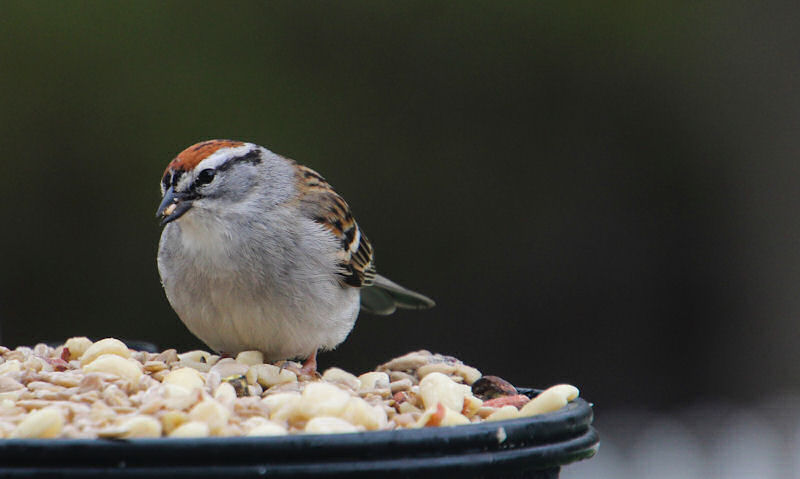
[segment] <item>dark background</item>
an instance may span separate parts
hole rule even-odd
[[[202,346],[182,325],[163,296],[156,268],[158,183],[166,163],[187,145],[212,137],[253,141],[319,170],[347,200],[375,246],[379,272],[435,298],[439,305],[429,312],[402,312],[390,318],[362,316],[348,340],[334,352],[320,356],[320,369],[336,364],[359,374],[396,355],[422,348],[449,354],[521,385],[575,384],[601,410],[636,405],[663,410],[714,397],[747,403],[772,391],[797,391],[800,380],[800,309],[799,126],[800,22],[798,3],[752,2],[330,2],[5,2],[0,15],[0,323],[3,343],[12,346],[75,336],[136,338],[183,350]]]

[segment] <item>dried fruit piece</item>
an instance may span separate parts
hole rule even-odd
[[[472,393],[484,400],[491,400],[499,397],[517,395],[518,393],[517,389],[509,382],[497,376],[483,376],[472,384]]]

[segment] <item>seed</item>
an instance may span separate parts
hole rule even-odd
[[[92,341],[85,337],[74,337],[69,339],[64,343],[64,347],[68,349],[69,353],[67,360],[75,360],[80,358],[92,344]]]
[[[357,397],[351,397],[346,406],[342,412],[340,417],[352,424],[362,426],[368,430],[377,430],[386,427],[388,420],[386,411],[380,406],[372,406],[362,399]]]
[[[161,422],[164,432],[169,435],[172,431],[189,420],[189,415],[185,412],[178,410],[171,410],[164,413],[161,417]]]
[[[162,383],[180,386],[189,390],[202,387],[204,385],[204,381],[199,372],[193,368],[183,367],[174,370],[170,372],[163,378]]]
[[[155,372],[163,370],[167,368],[167,364],[162,361],[157,361],[151,360],[145,362],[143,367],[144,371],[151,372]]]
[[[13,359],[9,360],[0,365],[0,374],[7,375],[13,373],[20,372],[22,368],[22,363],[18,360]]]
[[[122,437],[196,437],[238,435],[262,436],[295,433],[325,433],[456,425],[486,420],[499,421],[556,410],[578,396],[578,389],[568,385],[554,385],[532,400],[517,394],[513,386],[497,377],[482,377],[479,371],[451,357],[424,351],[409,353],[358,377],[337,367],[326,370],[322,377],[299,376],[300,364],[287,360],[280,365],[263,363],[263,355],[257,351],[242,351],[235,360],[200,351],[191,351],[178,355],[175,349],[157,353],[130,350],[121,342],[110,337],[93,344],[88,338],[75,337],[56,349],[43,344],[9,350],[0,346],[0,437],[66,437],[71,438]]]
[[[42,378],[51,383],[69,388],[78,386],[81,380],[81,376],[79,372],[75,371],[67,371],[65,372],[57,372],[41,373]]]
[[[420,381],[420,395],[427,410],[433,407],[440,403],[445,407],[453,411],[462,411],[464,403],[464,397],[471,393],[470,389],[467,385],[458,384],[453,381],[447,376],[438,372],[432,372]]]
[[[121,427],[125,432],[119,437],[129,438],[161,437],[162,428],[161,423],[154,418],[149,416],[134,416],[123,423]]]
[[[412,385],[411,381],[408,379],[402,379],[390,383],[390,391],[394,394],[398,392],[407,391],[411,389]]]
[[[322,377],[323,380],[332,383],[344,385],[353,390],[358,390],[360,385],[359,379],[354,375],[339,368],[330,368],[325,371]]]
[[[254,417],[247,420],[244,425],[247,431],[246,436],[267,436],[286,435],[288,432],[286,428],[277,422],[270,421],[260,417]]]
[[[555,411],[565,406],[571,399],[575,399],[578,395],[578,390],[574,386],[568,385],[558,385],[547,389],[542,392],[520,409],[520,416],[530,416]]]
[[[409,371],[414,370],[424,365],[429,363],[432,356],[429,351],[422,350],[420,351],[412,352],[400,357],[394,359],[378,367],[377,370],[382,371],[388,370],[393,371]]]
[[[316,417],[308,421],[303,431],[307,433],[319,434],[346,433],[357,432],[358,430],[355,426],[344,420],[337,417]]]
[[[178,360],[183,361],[188,360],[190,361],[208,364],[211,355],[209,352],[200,350],[195,350],[180,354],[176,354]],[[169,363],[170,361],[164,361]]]
[[[321,382],[314,382],[307,385],[303,392],[299,408],[303,416],[309,418],[321,416],[338,416],[343,412],[351,397],[348,393],[333,385]]]
[[[105,338],[89,346],[80,358],[80,362],[84,366],[88,365],[98,358],[105,355],[116,355],[125,358],[131,357],[131,352],[123,342],[113,338]]]
[[[520,417],[520,411],[515,407],[511,405],[507,405],[500,408],[495,411],[489,415],[486,419],[488,421],[497,421],[501,420],[514,419]]]
[[[96,372],[111,374],[132,381],[136,381],[141,377],[142,373],[141,367],[138,362],[124,358],[115,354],[102,354],[94,359],[87,365],[83,367],[84,371],[91,373]]]
[[[26,387],[18,381],[10,377],[4,376],[0,376],[0,393],[19,390]]]
[[[297,383],[297,375],[287,369],[283,369],[270,364],[257,364],[249,368],[247,372],[247,382],[254,385],[256,382],[265,388],[270,388],[276,385],[288,383]]]
[[[422,379],[429,374],[433,372],[437,372],[441,373],[445,375],[450,375],[455,372],[456,369],[454,365],[449,364],[445,363],[434,363],[432,364],[428,364],[421,366],[417,369],[417,376]]]
[[[390,382],[388,374],[384,372],[369,372],[357,377],[360,383],[359,390],[362,391],[368,391],[378,389],[385,389],[390,388]]]
[[[249,366],[235,362],[232,358],[227,358],[217,362],[214,366],[210,368],[210,372],[214,372],[219,374],[221,378],[225,378],[233,376],[243,376],[247,374]]]
[[[462,415],[445,406],[441,403],[437,403],[436,405],[429,408],[422,414],[413,427],[419,428],[422,427],[459,425],[468,424],[469,420]]]
[[[283,392],[266,396],[262,401],[270,410],[270,419],[277,420],[287,420],[295,415],[295,413],[299,408],[302,397],[300,393],[294,392]]]
[[[220,403],[230,407],[233,404],[237,397],[237,394],[234,388],[231,384],[227,382],[222,382],[217,388],[214,393],[214,399]]]
[[[178,361],[178,357],[176,349],[168,349],[151,358],[152,361],[159,361],[163,362],[168,365]]]
[[[204,422],[198,421],[190,421],[179,426],[168,434],[171,437],[208,437],[210,433],[209,425]]]
[[[15,428],[10,437],[15,438],[50,438],[57,437],[61,432],[63,427],[64,421],[63,413],[58,408],[52,407],[42,409],[28,413],[21,423]]]
[[[466,384],[471,385],[481,378],[482,376],[481,372],[477,369],[473,367],[462,364],[458,364],[456,367],[455,374],[461,377]]]
[[[207,399],[194,406],[189,413],[189,416],[192,420],[205,422],[209,427],[211,434],[218,435],[227,423],[230,413],[225,407],[213,400]]]
[[[264,363],[264,358],[262,353],[259,351],[250,350],[252,351],[243,351],[239,353],[236,357],[236,362],[250,366]]]

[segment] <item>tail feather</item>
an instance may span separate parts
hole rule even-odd
[[[379,315],[388,315],[394,313],[397,308],[406,309],[426,309],[434,306],[435,302],[428,297],[405,288],[380,275],[376,275],[374,282],[371,286],[361,288],[361,309],[367,312]]]

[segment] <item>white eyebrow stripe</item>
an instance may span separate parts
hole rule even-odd
[[[194,170],[199,173],[205,169],[216,169],[226,162],[230,159],[246,154],[255,148],[257,146],[249,142],[239,147],[227,148],[222,148],[198,163]]]

